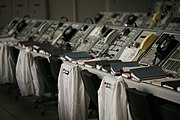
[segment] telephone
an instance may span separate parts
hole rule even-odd
[[[77,29],[76,29],[71,26],[69,26],[63,33],[63,40],[66,42],[68,42],[74,35],[77,31]]]
[[[151,24],[147,27],[150,29],[151,29],[156,25],[157,21],[160,17],[161,15],[160,11],[157,12],[153,15]]]
[[[27,26],[26,20],[23,20],[19,23],[18,24],[16,28],[19,33],[23,28]]]
[[[97,13],[94,18],[95,23],[98,23],[103,16],[103,14],[99,13]]]
[[[130,44],[129,46],[126,46],[121,55],[119,59],[121,59],[123,61],[138,61],[139,59],[147,50],[152,44],[155,40],[156,40],[157,36],[155,36],[156,32],[150,31],[144,31],[137,37],[139,38],[134,39]]]
[[[129,28],[125,28],[121,33],[123,36],[127,36],[131,31]]]
[[[110,44],[114,41],[116,36],[118,35],[118,31],[114,29],[110,29],[106,30],[107,31],[103,34],[102,38],[99,39],[98,42],[96,42],[94,46],[90,49],[91,54],[95,57],[99,57],[100,56],[108,49]]]
[[[109,44],[110,42],[111,41],[112,41],[117,34],[117,31],[115,30],[110,29],[108,30],[107,31],[103,37],[104,37],[104,44]]]
[[[159,41],[158,48],[157,46],[156,53],[155,54],[157,58],[161,60],[165,59],[172,50],[177,46],[179,42],[175,39],[174,35],[169,35],[165,34],[165,35],[161,41]]]
[[[115,33],[111,33],[115,35],[111,35],[116,37],[113,38],[113,41],[109,44],[107,49],[106,50],[102,52],[102,56],[105,57],[112,59],[119,59],[119,58],[123,51],[126,45],[127,46],[128,46],[132,39],[132,38],[136,38],[139,33],[142,32],[136,29],[132,29],[128,28],[121,27],[123,28],[119,28],[116,34]],[[110,39],[112,39],[111,37]]]
[[[154,34],[150,34],[144,38],[139,47],[139,50],[137,54],[133,60],[133,61],[137,61],[142,54],[152,45],[155,40],[156,40],[157,36],[154,35]]]
[[[155,13],[152,18],[153,22],[156,22],[159,18],[161,15],[160,11],[159,11]]]
[[[27,25],[26,20],[22,19],[24,20],[19,21],[21,22],[18,21],[19,23],[16,22],[15,20],[15,24],[16,23],[18,24],[16,24],[12,26],[16,26],[12,28],[8,33],[9,37],[10,36],[16,33],[17,32],[19,32]],[[13,23],[11,24],[14,24],[14,22]]]
[[[135,27],[137,27],[136,23],[134,22],[136,21],[138,17],[132,14],[130,16],[129,14],[126,24],[125,22],[125,26],[132,26],[134,24]]]
[[[156,11],[152,8],[149,8],[149,9],[146,16],[148,17],[152,16],[155,12]]]
[[[46,30],[46,28],[48,24],[49,23],[44,22],[46,23],[43,23],[43,24],[38,30],[39,35],[45,28]]]
[[[80,31],[85,31],[90,27],[87,25],[83,25],[80,29]]]
[[[107,31],[108,27],[105,25],[104,24],[101,30],[102,35],[103,34]]]
[[[24,29],[27,25],[27,21],[26,20],[30,18],[29,15],[25,15],[23,18],[23,20],[18,23],[16,27],[17,31],[19,32],[23,30],[23,27]]]
[[[142,50],[147,50],[156,39],[158,37],[153,34],[149,34],[151,35],[146,36],[142,42],[141,41],[140,48]]]

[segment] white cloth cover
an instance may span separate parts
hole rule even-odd
[[[41,77],[40,72],[39,74],[38,69],[34,59],[33,58],[32,54],[23,50],[21,50],[18,57],[16,68],[16,75],[17,81],[20,91],[21,95],[23,96],[34,95],[41,96],[44,92],[44,83],[42,78]]]
[[[43,82],[44,77],[41,73],[39,68],[38,68],[36,63],[34,59],[33,60],[33,65],[31,67],[31,73],[33,78],[32,81],[33,79],[34,91],[34,95],[39,96],[43,95],[44,93],[44,80]]]
[[[13,57],[14,57],[12,53],[12,51],[9,46],[5,45],[6,44],[1,44],[0,47],[0,66],[1,64],[0,71],[0,84],[12,83],[16,83],[16,75],[15,71],[16,67],[15,62]]]
[[[87,110],[89,101],[89,97],[88,97],[86,92],[85,91],[82,79],[81,78],[79,71],[80,69],[78,66],[71,63],[63,63],[61,66],[61,67],[58,79],[58,106],[59,116],[59,120],[87,120]]]
[[[118,79],[113,76],[105,76],[102,81],[100,87],[98,91],[98,96],[99,114],[99,120],[132,120],[131,116],[129,112],[129,107],[126,94],[126,86],[124,81],[120,79]]]

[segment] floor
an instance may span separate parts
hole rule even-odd
[[[34,108],[34,102],[35,98],[31,96],[32,97],[19,97],[18,100],[15,100],[15,94],[8,94],[8,86],[2,85],[0,85],[0,120],[58,120],[58,117],[57,112],[52,111],[47,113],[46,114],[45,116],[41,116],[41,111],[43,110],[44,106],[39,106],[39,108],[37,109]]]
[[[36,110],[34,107],[34,102],[36,98],[32,97],[19,97],[18,100],[15,100],[15,95],[14,93],[10,94],[8,94],[8,86],[6,85],[0,85],[0,120],[58,120],[58,117],[57,112],[52,111],[45,114],[47,115],[43,116],[41,114],[42,109],[43,111],[44,106],[39,106]],[[97,120],[95,119],[88,119],[91,120]]]

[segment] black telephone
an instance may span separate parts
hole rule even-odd
[[[135,27],[137,27],[136,23],[134,22],[136,21],[138,17],[132,14],[130,16],[129,14],[126,24],[125,22],[125,26],[132,26],[134,24]]]
[[[74,35],[77,31],[77,29],[76,29],[71,26],[69,26],[63,33],[63,40],[66,42],[68,42]]]
[[[153,8],[149,8],[147,13],[146,16],[149,17],[153,16],[154,13],[155,15],[155,10]]]
[[[95,23],[98,23],[103,16],[103,14],[99,13],[97,13],[94,18]]]
[[[26,20],[23,20],[19,23],[18,24],[16,28],[18,32],[19,32],[27,25]]]
[[[83,25],[80,29],[80,31],[86,31],[87,30],[89,26],[87,25]]]
[[[10,29],[8,32],[9,37],[10,36],[13,35],[17,36],[15,35],[19,32],[27,25],[26,20],[21,20],[20,22],[15,20],[10,24],[11,29],[10,27],[9,29]]]
[[[171,12],[173,7],[171,6],[173,5],[162,4],[160,7],[161,15],[161,19],[163,19],[167,14]]]
[[[105,25],[104,24],[101,30],[102,35],[103,34],[107,31],[109,27],[108,27]]]
[[[23,20],[18,23],[16,27],[17,32],[20,32],[23,28],[27,26],[26,20],[30,18],[30,16],[29,15],[25,15],[23,18]]]
[[[157,41],[158,46],[155,53],[156,57],[160,60],[161,60],[165,59],[172,50],[177,46],[179,42],[175,39],[174,35],[172,35],[164,34],[159,41],[158,43]]]

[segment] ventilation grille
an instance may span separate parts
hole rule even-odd
[[[178,70],[180,67],[180,62],[179,61],[169,60],[162,66],[162,67],[168,70],[177,71],[178,71]]]
[[[174,54],[173,54],[171,58],[178,59],[180,59],[180,50],[176,50]]]

